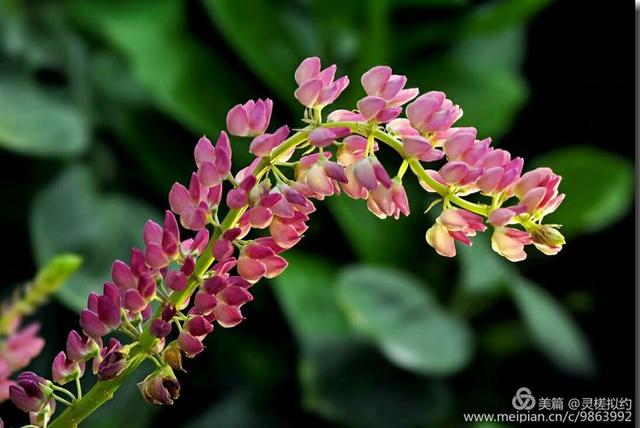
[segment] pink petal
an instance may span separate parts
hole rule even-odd
[[[385,100],[383,98],[376,96],[368,96],[358,101],[357,105],[358,109],[365,119],[369,120],[375,118],[384,108],[386,104]]]
[[[204,136],[199,139],[199,140],[195,147],[194,152],[194,156],[196,164],[199,168],[204,162],[213,162],[215,155],[214,148],[209,139]]]
[[[368,95],[378,95],[391,76],[392,72],[391,68],[387,66],[375,66],[363,74],[361,78],[361,83],[365,90]]]
[[[294,76],[295,80],[298,85],[302,85],[307,80],[315,78],[319,75],[321,67],[321,63],[319,57],[310,57],[303,60],[296,70]]]
[[[312,79],[306,81],[298,88],[296,90],[294,94],[295,98],[299,100],[301,104],[309,108],[313,108],[322,90],[322,81],[319,79]]]
[[[230,134],[237,136],[245,136],[249,135],[250,130],[248,122],[250,121],[245,110],[242,105],[238,104],[231,109],[228,113],[226,117],[226,121],[227,129]]]

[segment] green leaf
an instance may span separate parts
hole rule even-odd
[[[462,21],[460,28],[464,34],[472,36],[484,33],[491,32],[510,26],[520,24],[529,20],[537,13],[551,3],[551,0],[495,0],[481,4],[477,7],[466,17]]]
[[[283,4],[275,5],[264,0],[205,0],[204,3],[218,29],[252,70],[274,91],[291,105],[297,105],[297,101],[292,96],[294,85],[293,75],[294,71],[303,58],[313,55],[311,51],[301,43],[301,39],[283,22],[283,16],[287,16],[287,6]],[[297,20],[305,20],[300,15]]]
[[[395,271],[370,267],[354,267],[345,270],[338,279],[338,297],[354,327],[369,336],[389,359],[401,367],[423,374],[451,374],[463,368],[469,361],[471,354],[471,334],[466,324],[441,308],[423,284],[411,277]]]
[[[60,100],[44,89],[22,82],[11,80],[0,81],[0,147],[21,154],[33,156],[71,156],[81,153],[88,145],[88,130],[86,119],[80,111],[72,106]]]
[[[576,324],[557,301],[545,290],[536,284],[523,279],[511,287],[513,297],[521,313],[525,323],[536,345],[560,368],[568,372],[585,375],[594,372],[594,363],[590,348],[585,337]]]
[[[407,428],[421,426],[436,426],[450,404],[450,393],[444,384],[425,379],[417,379],[409,374],[392,367],[365,345],[352,338],[338,340],[317,342],[313,348],[306,352],[300,366],[301,383],[304,394],[304,406],[340,426],[375,428]]]
[[[530,346],[530,339],[526,329],[521,321],[504,321],[489,325],[481,336],[480,341],[483,347],[491,353],[497,356],[509,356]]]
[[[242,99],[244,85],[240,84],[234,74],[223,59],[188,34],[185,21],[183,3],[176,0],[158,2],[150,0],[134,1],[108,1],[102,0],[89,3],[79,1],[72,3],[72,11],[78,23],[91,31],[98,33],[125,55],[132,67],[132,71],[149,93],[159,108],[199,134],[206,133],[214,136],[223,126],[227,111],[234,104]]]
[[[272,281],[277,299],[285,314],[300,343],[305,346],[319,337],[340,337],[350,333],[351,328],[335,298],[336,278],[337,267],[320,257],[307,255],[297,252],[286,253],[289,266],[282,274]]]
[[[103,282],[110,278],[110,267],[116,257],[128,260],[129,248],[141,245],[142,227],[148,218],[158,216],[151,208],[144,204],[119,195],[107,195],[99,193],[94,178],[88,169],[82,166],[74,166],[67,170],[39,193],[34,202],[30,218],[31,235],[36,261],[41,265],[60,252],[73,252],[82,256],[86,263],[81,268],[58,293],[59,298],[69,307],[78,310],[84,306],[89,292],[101,289]]]
[[[460,281],[463,292],[474,296],[491,293],[504,289],[518,274],[517,270],[491,249],[489,241],[491,230],[474,238],[472,247],[466,246],[458,245],[458,256],[460,261],[461,271]]]
[[[245,391],[240,391],[232,393],[221,401],[212,406],[199,416],[193,421],[183,426],[186,428],[208,428],[213,427],[236,428],[264,428],[282,426],[282,421],[278,424],[268,416],[256,410],[256,407],[252,400],[251,394]]]
[[[576,146],[553,151],[535,158],[531,164],[551,167],[555,172],[563,177],[559,190],[567,196],[557,211],[548,217],[548,222],[563,224],[562,233],[568,236],[603,230],[618,220],[628,212],[634,199],[634,167],[632,162],[619,156],[588,146]]]
[[[397,237],[412,237],[412,226],[415,222],[413,218],[402,217],[398,220],[390,219],[381,220],[368,211],[365,201],[351,199],[345,196],[340,196],[326,201],[336,222],[360,259],[373,264],[395,265],[399,262],[411,260],[413,250],[410,246],[406,245],[406,241]]]

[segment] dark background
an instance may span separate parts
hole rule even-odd
[[[538,351],[512,304],[492,297],[485,309],[474,308],[468,319],[476,335],[476,350],[468,365],[453,375],[433,374],[436,383],[444,384],[450,401],[434,420],[392,424],[379,420],[380,426],[461,426],[463,412],[507,412],[515,389],[526,385],[539,397],[615,397],[635,397],[635,212],[627,200],[619,210],[619,217],[593,231],[571,232],[565,249],[556,257],[534,256],[517,266],[523,276],[541,285],[561,303],[587,337],[596,366],[590,374],[570,374]],[[529,96],[505,127],[496,126],[499,145],[528,160],[568,147],[589,146],[627,160],[624,166],[634,165],[634,123],[635,113],[633,75],[634,20],[631,2],[575,2],[567,0],[548,3],[524,23],[526,41],[521,68]],[[347,389],[352,401],[331,396],[347,409],[337,413],[313,405],[300,383],[298,363],[308,350],[296,343],[295,326],[269,282],[255,287],[256,300],[245,309],[247,320],[234,330],[217,329],[203,355],[187,363],[188,374],[181,376],[182,395],[175,407],[152,411],[134,393],[101,414],[94,426],[116,426],[131,415],[133,426],[358,426],[359,417],[343,418],[353,400],[356,410],[381,405],[366,394],[357,402],[358,387]],[[192,124],[150,102],[144,85],[115,77],[112,86],[124,85],[122,98],[93,111],[90,149],[78,155],[33,157],[20,151],[0,151],[0,178],[3,188],[1,221],[3,233],[3,291],[32,276],[39,261],[31,228],[34,199],[70,164],[84,163],[95,173],[102,188],[147,202],[157,210],[166,208],[165,194],[173,180],[184,180],[190,170],[189,155],[198,135]],[[189,1],[182,5],[190,34],[220,57],[235,80],[227,83],[221,76],[210,76],[204,81],[238,90],[232,103],[273,93],[208,16],[202,3]],[[322,207],[316,215],[300,251],[332,260],[338,266],[357,263],[381,264],[365,258],[341,232],[335,212]],[[404,237],[410,258],[399,263],[404,270],[429,279],[437,296],[447,302],[458,265],[431,255],[422,238],[428,222],[423,216],[414,237]],[[390,35],[400,27],[423,22],[452,22],[462,13],[491,4],[484,2],[432,7],[409,1],[400,11],[392,12]],[[68,329],[74,327],[78,316],[56,300],[38,313],[48,345],[35,367],[48,373],[47,362],[62,345]],[[401,368],[395,368],[376,350],[366,345],[362,365],[370,367],[369,383],[362,381],[362,392],[386,383],[400,382],[409,392],[424,378]],[[89,52],[110,52],[117,59],[118,71],[126,74],[131,57],[112,47],[85,21],[61,6],[58,18]],[[68,68],[47,65],[35,68],[16,66],[21,55],[5,55],[4,75],[23,73],[43,85],[65,89],[74,78]],[[431,43],[413,43],[413,53],[389,64],[412,80],[420,73],[401,67],[413,58],[436,58],[455,43],[446,39]],[[574,181],[567,202],[574,198],[598,201],[606,187],[592,187],[587,176],[600,174],[599,168],[579,170],[585,185]],[[283,100],[274,94],[276,107],[272,124],[294,121],[300,111],[287,111]],[[508,321],[504,335],[498,334],[498,347],[484,346],[485,332]],[[459,100],[466,113],[475,117],[473,107],[491,116],[494,99],[468,107]],[[0,414],[12,425],[24,420],[6,403],[0,406]],[[338,51],[324,44],[324,52],[343,69]],[[410,412],[413,407],[400,399],[392,405],[400,412]],[[349,68],[352,87],[358,86],[357,64]],[[393,37],[390,51],[402,50],[403,38]],[[368,230],[371,234],[398,233],[394,228]],[[85,246],[72,247],[67,249],[92,254]],[[309,5],[295,2],[296,10],[303,10]],[[35,8],[24,15],[31,19],[37,15]],[[472,86],[458,92],[473,93],[477,87]],[[130,120],[138,126],[122,130]],[[421,217],[418,204],[412,214]],[[187,425],[200,417],[200,425]],[[606,174],[599,179],[608,183]]]

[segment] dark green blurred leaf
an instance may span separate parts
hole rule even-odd
[[[559,190],[568,195],[556,212],[549,216],[548,222],[563,224],[562,233],[570,236],[580,233],[601,231],[627,213],[634,199],[634,167],[631,161],[592,147],[572,147],[556,150],[533,159],[532,164],[551,167],[555,172],[563,177]]]
[[[349,199],[346,195],[326,200],[328,206],[346,238],[349,242],[360,259],[366,262],[377,264],[396,265],[400,261],[410,260],[412,250],[400,236],[407,237],[412,236],[411,227],[415,219],[402,217],[398,220],[390,219],[381,220],[369,212],[366,206],[366,201]]]
[[[422,91],[437,90],[445,91],[450,98],[464,109],[464,116],[459,123],[463,125],[477,127],[481,136],[499,136],[508,129],[527,96],[527,87],[525,81],[519,71],[519,67],[524,46],[524,35],[521,27],[511,27],[498,32],[480,36],[466,38],[455,42],[450,52],[434,57],[430,56],[423,61],[417,61],[412,57],[402,69],[407,72],[412,86],[418,86]]]
[[[25,83],[5,78],[0,84],[0,147],[22,154],[36,156],[70,156],[80,153],[88,146],[88,128],[83,114],[72,106],[62,101],[44,89]]]
[[[291,106],[297,106],[297,101],[292,97],[294,86],[293,73],[303,58],[315,54],[307,49],[296,34],[284,25],[282,18],[287,7],[281,3],[276,5],[271,2],[263,0],[204,0],[204,3],[217,27],[253,71],[274,91]],[[304,17],[298,16],[296,20],[304,20]]]
[[[282,426],[269,418],[269,417],[257,411],[249,393],[243,391],[233,393],[221,402],[212,406],[199,416],[193,421],[184,425],[184,428],[209,428],[213,427],[228,428],[265,428]]]
[[[197,133],[217,134],[223,125],[228,108],[240,100],[244,85],[238,83],[233,73],[223,60],[189,35],[185,24],[183,3],[177,0],[170,0],[159,2],[148,0],[134,1],[108,1],[103,0],[90,2],[74,1],[72,10],[78,22],[89,30],[99,33],[118,49],[129,61],[135,75],[149,92],[158,107]]]
[[[443,7],[463,5],[468,3],[468,0],[394,0],[392,4],[396,7],[403,6],[428,7]]]
[[[495,0],[482,3],[463,19],[460,28],[464,33],[471,36],[489,32],[493,32],[509,26],[521,24],[527,21],[536,13],[551,3],[551,0]]]
[[[461,275],[460,284],[463,292],[475,296],[489,293],[493,293],[507,286],[518,274],[517,270],[492,250],[489,243],[491,230],[472,239],[474,244],[470,247],[462,245],[458,245],[458,255],[461,266]]]
[[[443,384],[423,379],[418,379],[387,364],[369,348],[354,339],[345,339],[340,341],[319,342],[305,355],[300,368],[302,387],[305,394],[304,405],[309,409],[342,426],[374,428],[406,428],[420,426],[428,426],[442,417],[448,406],[450,399],[449,392]]]
[[[114,258],[128,259],[129,250],[133,246],[141,244],[142,228],[148,218],[156,217],[156,213],[145,204],[119,195],[103,195],[98,192],[95,181],[87,167],[75,166],[67,170],[40,193],[35,200],[30,217],[31,237],[37,263],[42,264],[60,252],[74,252],[81,255],[85,261],[82,267],[58,293],[61,300],[71,308],[78,310],[84,306],[89,292],[101,289],[103,282],[110,278],[110,268]]]
[[[483,347],[493,355],[504,356],[509,356],[516,352],[527,348],[530,344],[530,339],[527,331],[524,325],[519,321],[508,321],[493,324],[487,327],[481,336],[480,341]]]
[[[82,425],[93,428],[114,428],[118,427],[135,428],[146,428],[152,426],[153,416],[158,412],[159,408],[144,401],[137,387],[135,376],[127,379],[118,390],[114,397],[86,420]]]
[[[341,337],[351,332],[351,328],[335,298],[336,278],[337,267],[320,257],[293,252],[286,255],[290,265],[285,272],[273,281],[274,290],[278,300],[287,317],[289,324],[296,334],[299,342],[304,346],[308,345],[310,340],[315,340],[319,337]]]
[[[594,368],[593,358],[587,341],[580,329],[563,308],[547,291],[535,284],[523,279],[512,286],[512,294],[533,339],[539,348],[560,368],[568,372],[585,375],[593,372]]]
[[[470,359],[472,336],[466,324],[441,308],[422,283],[407,275],[396,271],[370,267],[353,267],[345,270],[338,279],[338,297],[354,327],[371,337],[389,359],[401,367],[423,374],[450,374],[463,368]]]

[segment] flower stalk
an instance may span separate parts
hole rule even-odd
[[[144,249],[132,249],[130,262],[116,261],[112,269],[112,281],[104,284],[103,294],[92,293],[79,319],[83,334],[70,332],[66,352],[59,352],[53,367],[55,381],[61,384],[73,380],[77,383],[89,360],[99,381],[84,396],[79,388],[71,401],[55,397],[67,407],[48,425],[52,428],[76,427],[113,396],[122,383],[148,358],[153,362],[154,371],[137,384],[144,398],[151,403],[168,405],[178,398],[180,386],[173,370],[182,370],[182,356],[193,358],[205,349],[204,338],[218,326],[229,329],[244,320],[240,307],[254,299],[249,289],[262,278],[275,278],[288,266],[282,254],[302,240],[315,201],[343,192],[352,199],[365,199],[369,210],[379,218],[409,216],[410,207],[402,181],[410,170],[424,189],[437,194],[443,203],[442,213],[426,234],[426,241],[441,255],[451,257],[456,254],[456,242],[471,246],[473,236],[487,229],[487,223],[494,228],[492,243],[494,250],[513,262],[527,257],[523,247],[532,243],[545,254],[556,254],[565,242],[555,225],[542,225],[544,216],[554,211],[565,196],[556,191],[561,178],[545,167],[522,174],[523,160],[503,150],[490,147],[490,139],[476,140],[476,129],[452,126],[463,114],[442,92],[433,91],[419,96],[418,88],[405,88],[406,76],[394,75],[388,66],[373,67],[360,80],[367,95],[358,102],[356,111],[336,110],[323,117],[322,110],[332,103],[350,82],[346,76],[334,80],[336,65],[322,69],[318,58],[308,58],[295,70],[296,98],[305,106],[303,122],[307,125],[291,134],[287,124],[268,134],[273,104],[271,100],[251,100],[233,107],[227,115],[227,129],[232,136],[251,138],[248,150],[256,156],[252,163],[233,175],[231,171],[231,145],[227,132],[221,132],[215,145],[203,136],[194,149],[196,168],[187,187],[176,182],[169,193],[170,211],[166,212],[163,226],[150,220],[143,229]],[[390,148],[402,157],[397,175],[392,178],[375,154],[382,146]],[[33,408],[36,416],[49,418],[52,408],[42,399]],[[128,345],[107,337],[113,331],[121,331],[132,339]],[[424,163],[446,160],[438,170],[424,168]],[[268,234],[253,238],[247,237],[253,229],[266,229]],[[471,194],[490,199],[487,204],[465,199]],[[19,402],[27,393],[17,388],[11,398]],[[181,226],[196,235],[181,241]],[[175,325],[178,338],[168,341]]]

